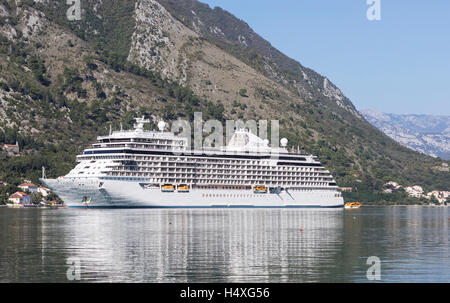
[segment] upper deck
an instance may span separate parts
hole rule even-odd
[[[286,160],[291,160],[304,161],[312,163],[317,161],[317,157],[296,152],[289,152],[287,148],[288,140],[283,138],[280,142],[282,147],[276,146],[269,146],[269,140],[264,140],[260,138],[247,129],[237,129],[231,137],[227,146],[205,147],[198,149],[191,149],[190,140],[187,138],[175,135],[174,133],[165,131],[166,124],[163,122],[158,123],[159,131],[144,131],[144,124],[151,121],[142,118],[138,118],[134,130],[110,132],[109,136],[99,136],[96,143],[84,151],[84,155],[103,154],[110,152],[114,154],[121,153],[166,154],[171,153],[189,155],[222,156],[233,156],[239,158],[280,158]]]

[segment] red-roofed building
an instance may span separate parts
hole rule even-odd
[[[20,153],[20,150],[18,142],[17,141],[15,145],[13,145],[5,144],[3,148],[9,155],[16,155]]]
[[[21,192],[16,192],[8,198],[8,202],[9,201],[13,204],[30,204],[31,202],[31,197],[25,193]]]
[[[0,186],[8,186],[9,184],[5,182],[1,181],[0,182]]]
[[[18,186],[18,187],[24,191],[27,191],[34,194],[34,193],[38,193],[38,186],[31,183],[24,183]]]

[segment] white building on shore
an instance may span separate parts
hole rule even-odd
[[[401,187],[397,182],[391,181],[385,184],[384,184],[383,188],[383,192],[386,193],[391,193],[399,190]]]
[[[423,195],[424,191],[422,187],[417,185],[409,187],[404,188],[406,189],[405,190],[409,195],[409,196],[417,198],[421,198]]]
[[[41,187],[43,186],[39,187],[37,190],[39,194],[40,193],[43,197],[48,197],[50,195],[51,191],[51,190],[45,187]]]
[[[440,204],[441,202],[441,204],[447,201],[447,200],[450,196],[450,192],[448,191],[433,191],[429,193],[426,196],[427,199],[432,199],[430,198],[435,197]]]

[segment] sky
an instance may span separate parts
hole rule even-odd
[[[219,6],[248,23],[253,30],[282,52],[306,66],[327,77],[340,88],[359,110],[369,109],[398,114],[427,114],[450,115],[450,0],[369,0],[380,1],[380,20],[368,21],[367,10],[375,5],[366,4],[366,0],[199,0],[213,7]]]

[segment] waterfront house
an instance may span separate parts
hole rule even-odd
[[[427,199],[432,199],[430,198],[435,197],[438,202],[442,204],[443,203],[447,201],[448,197],[450,197],[450,192],[446,191],[433,191],[429,193],[426,196]]]
[[[405,190],[409,195],[409,196],[413,197],[420,198],[423,196],[423,188],[420,186],[416,186],[418,185],[410,187],[405,188]]]
[[[31,196],[30,196],[23,192],[16,192],[8,198],[8,201],[12,203],[13,204],[23,204],[21,205],[31,204]]]
[[[14,193],[16,194],[11,195],[8,199],[8,201],[12,204],[21,204],[22,196],[18,194]]]
[[[38,186],[33,184],[34,183],[24,183],[18,186],[18,187],[24,191],[27,191],[33,194],[38,193]]]

